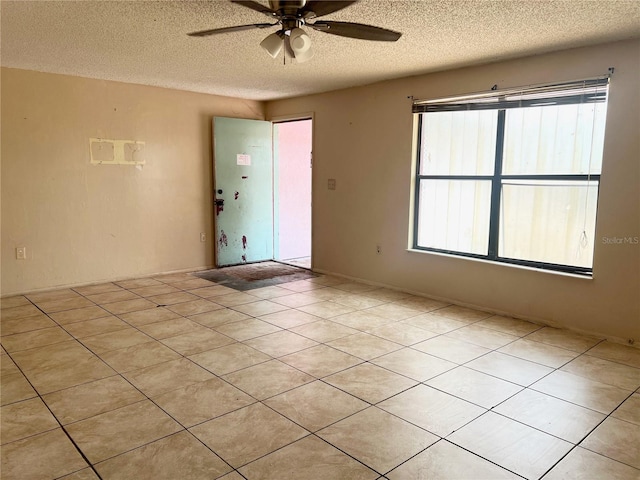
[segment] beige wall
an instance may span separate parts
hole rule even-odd
[[[165,89],[3,68],[1,82],[2,160],[2,251],[2,295],[72,284],[88,283],[182,269],[205,267],[213,264],[212,216],[211,121],[213,116],[264,119],[264,103]],[[141,169],[126,165],[90,165],[89,137],[145,141],[146,165]],[[27,247],[27,260],[15,260],[15,249],[18,245]],[[200,243],[200,232],[207,233],[207,243]]]
[[[267,118],[314,111],[313,258],[316,269],[363,279],[475,306],[621,339],[634,338],[640,342],[640,245],[610,245],[603,242],[602,237],[640,237],[640,41],[629,41],[526,58],[512,61],[391,81],[364,87],[267,103]],[[486,90],[495,84],[506,87],[577,79],[606,74],[608,67],[616,67],[611,84],[596,238],[593,280],[433,254],[407,251],[410,219],[412,162],[412,117],[410,96],[426,99]],[[327,189],[328,178],[337,179],[337,188],[334,192]],[[376,255],[376,244],[382,245],[382,255]]]

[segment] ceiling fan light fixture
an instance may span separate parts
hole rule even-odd
[[[267,36],[260,44],[260,45],[272,58],[276,58],[282,49],[284,42],[283,37],[280,32],[276,32]]]
[[[302,63],[310,60],[313,56],[313,51],[311,47],[311,39],[305,31],[298,27],[291,29],[289,41],[291,48],[293,51],[297,62]]]

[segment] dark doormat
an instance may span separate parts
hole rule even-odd
[[[269,261],[259,263],[236,266],[226,267],[195,273],[192,275],[241,291],[246,291],[259,288],[283,284],[284,283],[316,277],[314,273],[309,270]]]

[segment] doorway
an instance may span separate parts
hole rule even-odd
[[[312,119],[303,119],[273,123],[274,179],[274,259],[280,262],[309,269],[312,265],[311,260],[312,251],[311,247],[312,177]]]

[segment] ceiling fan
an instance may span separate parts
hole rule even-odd
[[[284,47],[286,52],[300,63],[308,61],[313,55],[311,47],[311,39],[301,27],[305,25],[315,30],[330,34],[357,39],[392,42],[398,40],[402,34],[391,30],[359,23],[320,20],[310,23],[311,20],[336,12],[356,3],[356,1],[304,0],[269,0],[269,7],[252,0],[231,0],[232,3],[251,9],[266,15],[273,19],[276,23],[260,23],[192,32],[188,36],[201,37],[224,33],[235,32],[253,29],[261,29],[277,26],[281,27],[278,31],[267,36],[260,44],[274,59]]]

